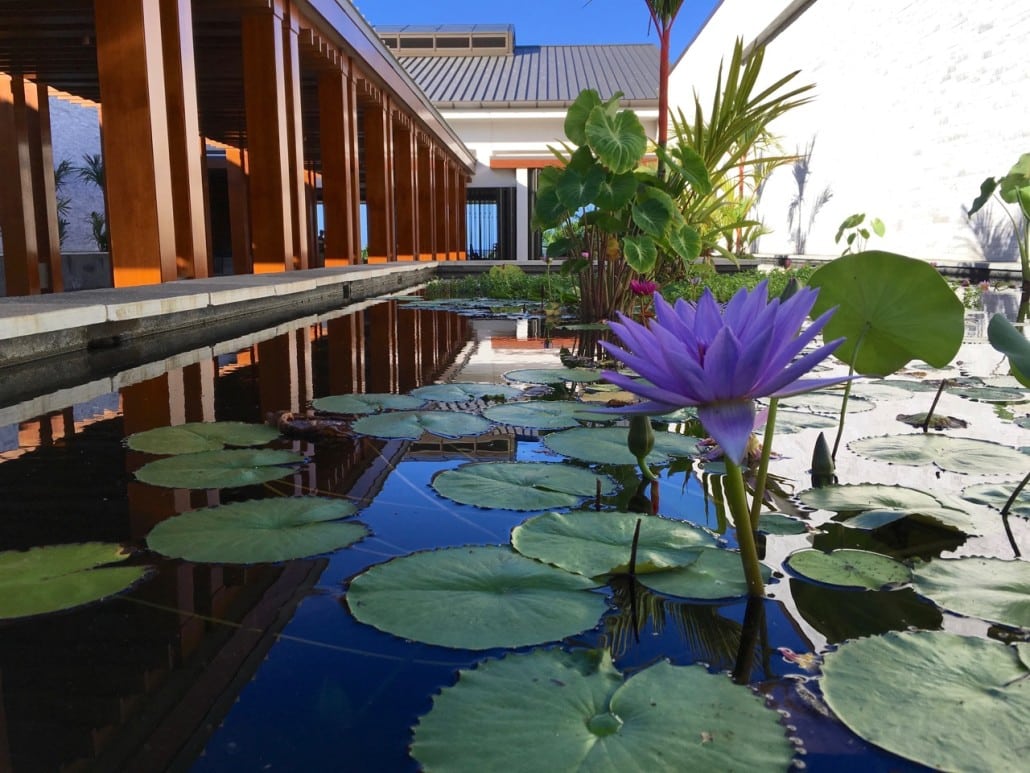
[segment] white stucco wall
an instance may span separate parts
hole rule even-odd
[[[53,155],[55,166],[65,159],[77,167],[83,165],[83,155],[100,153],[100,140],[98,110],[94,107],[80,105],[51,96],[50,106]],[[79,179],[73,174],[65,179],[60,195],[70,200],[70,210],[67,216],[68,224],[66,236],[62,244],[62,252],[93,251],[98,248],[92,237],[91,211],[104,212],[103,193],[94,184]]]
[[[815,101],[782,118],[772,126],[786,151],[793,152],[815,139],[808,199],[829,185],[834,196],[816,218],[808,239],[808,254],[837,254],[841,250],[833,241],[839,222],[857,211],[883,219],[888,233],[870,245],[930,260],[983,260],[962,209],[973,201],[984,177],[1004,175],[1021,154],[1030,150],[1030,71],[1021,65],[1030,33],[1030,19],[1025,0],[997,0],[976,4],[951,0],[817,0],[768,45],[763,72],[767,81],[800,69],[799,81],[817,84]],[[692,106],[694,86],[708,104],[720,58],[729,56],[736,36],[750,42],[792,4],[784,0],[724,0],[713,17],[677,63],[670,82],[673,105]],[[793,253],[787,226],[788,205],[796,190],[790,168],[782,168],[770,179],[761,201],[761,219],[776,232],[761,238],[759,252]]]

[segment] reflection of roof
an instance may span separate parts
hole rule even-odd
[[[594,88],[604,100],[621,91],[624,95],[622,105],[630,107],[657,107],[658,89],[659,50],[652,44],[611,45],[516,46],[512,55],[446,56],[399,56],[400,63],[437,108],[448,109],[467,107],[567,107],[583,89]]]

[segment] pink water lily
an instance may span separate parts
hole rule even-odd
[[[742,463],[755,420],[755,400],[764,397],[788,397],[845,381],[847,377],[803,379],[804,375],[833,352],[845,339],[829,342],[798,358],[804,348],[818,335],[834,311],[830,310],[802,329],[819,291],[803,287],[787,300],[768,300],[766,281],[751,291],[740,289],[722,309],[707,289],[695,305],[680,299],[672,306],[659,294],[654,295],[655,317],[646,327],[619,313],[619,322],[608,323],[624,348],[605,342],[600,343],[611,356],[637,373],[644,381],[613,371],[603,371],[606,380],[645,399],[640,403],[621,409],[624,413],[668,413],[686,406],[695,406],[702,425],[734,464]]]

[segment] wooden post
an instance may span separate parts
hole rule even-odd
[[[433,203],[435,211],[436,230],[433,248],[435,260],[444,261],[449,260],[450,238],[450,230],[449,213],[451,201],[450,190],[450,177],[447,158],[438,150],[434,162],[435,169],[434,178]]]
[[[385,95],[377,95],[377,98],[366,102],[364,108],[364,134],[363,157],[365,161],[365,196],[368,240],[368,263],[381,263],[396,260],[394,167],[393,142],[389,101]]]
[[[418,131],[417,156],[417,200],[419,237],[418,242],[420,261],[434,261],[435,227],[434,198],[436,194],[434,183],[434,167],[432,149],[428,136]]]
[[[402,261],[414,261],[418,254],[418,214],[416,174],[417,155],[415,133],[409,119],[403,119],[400,114],[394,116],[393,129],[395,184],[397,260]]]
[[[292,256],[293,268],[304,269],[309,267],[308,245],[310,228],[305,201],[301,81],[300,77],[299,26],[293,2],[287,2],[282,12],[283,22],[283,69],[285,78],[286,138],[287,143],[289,215],[292,240]]]
[[[319,111],[322,167],[322,197],[325,226],[325,265],[332,266],[357,263],[360,255],[360,191],[355,159],[357,117],[353,84],[347,74],[340,69],[322,72],[319,78]]]
[[[6,292],[8,296],[40,294],[39,253],[30,149],[25,80],[20,76],[11,77],[0,73],[0,174],[4,182],[0,185],[0,228],[3,238]]]
[[[26,93],[26,103],[28,110],[30,156],[32,171],[32,182],[39,263],[46,271],[46,282],[41,276],[41,291],[63,292],[63,273],[62,269],[56,187],[52,146],[48,90],[45,84],[35,83]]]
[[[248,184],[248,153],[229,146],[226,150],[226,166],[230,225],[232,245],[232,257],[233,273],[237,275],[253,273],[253,257],[250,234],[250,214]]]

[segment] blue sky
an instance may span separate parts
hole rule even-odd
[[[492,2],[488,0],[354,0],[356,6],[372,25],[415,24],[514,24],[517,45],[534,45],[649,42],[658,45],[658,37],[650,22],[645,0],[522,0],[518,2]],[[674,62],[719,0],[685,0],[673,27],[671,58]]]

